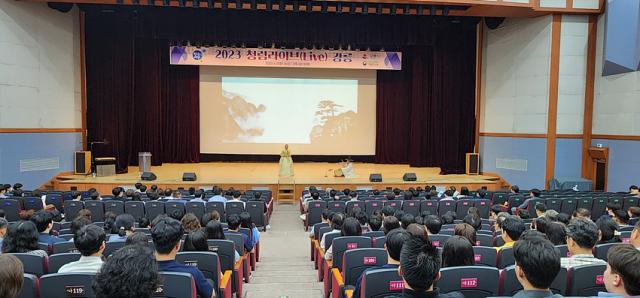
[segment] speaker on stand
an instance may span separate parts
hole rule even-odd
[[[479,169],[480,167],[480,162],[479,153],[466,153],[466,174],[469,175],[479,175],[480,173]]]
[[[77,174],[88,175],[91,171],[91,162],[92,160],[90,151],[75,151],[74,154],[74,173]]]

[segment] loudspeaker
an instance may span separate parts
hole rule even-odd
[[[91,170],[91,152],[89,151],[75,151],[74,156],[74,170],[75,174],[89,174]]]
[[[479,154],[477,153],[466,153],[466,174],[469,175],[479,175],[479,171],[480,163]]]
[[[378,173],[372,173],[369,178],[370,182],[382,182],[382,175]]]
[[[403,181],[416,181],[417,179],[417,177],[415,173],[405,173],[403,176]]]
[[[196,181],[197,177],[195,173],[191,172],[185,172],[184,174],[183,172],[183,176],[182,180],[185,181]]]
[[[152,181],[157,179],[157,177],[154,173],[150,172],[143,172],[141,176],[141,180],[150,181]]]

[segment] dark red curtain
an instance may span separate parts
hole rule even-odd
[[[269,12],[157,7],[80,5],[86,13],[86,53],[89,141],[107,139],[111,144],[96,146],[97,156],[116,156],[120,170],[137,163],[137,152],[148,151],[153,154],[153,165],[165,162],[199,162],[199,72],[196,66],[168,66],[168,46],[172,44],[219,45],[237,46],[318,47],[401,50],[403,54],[403,71],[379,71],[377,81],[377,136],[375,157],[364,156],[381,163],[407,163],[413,166],[440,166],[445,173],[460,173],[464,171],[464,153],[473,151],[475,116],[474,98],[475,86],[475,29],[479,18],[334,14]],[[246,160],[255,159],[249,155]]]

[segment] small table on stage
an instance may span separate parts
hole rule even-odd
[[[112,176],[116,175],[116,158],[114,157],[101,157],[99,158],[95,158],[96,172],[96,176],[101,177]]]

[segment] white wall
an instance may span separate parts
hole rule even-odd
[[[48,8],[46,3],[34,3],[2,0],[0,4],[0,128],[81,128],[80,68],[79,63],[79,20],[77,7],[67,14]]]
[[[492,30],[485,28],[482,71],[481,132],[516,133],[546,133],[547,125],[551,29],[552,16],[545,16],[537,18],[516,19],[510,18],[506,19],[499,29]]]
[[[595,91],[593,125],[593,134],[630,135],[640,135],[640,71],[603,77],[602,72],[604,31],[605,27],[605,14],[599,16],[597,32],[596,60],[595,79]]]
[[[557,121],[557,134],[581,134],[583,129],[584,99],[585,92],[586,62],[588,31],[588,16],[584,15],[563,15],[561,24],[560,45],[559,82]]]

